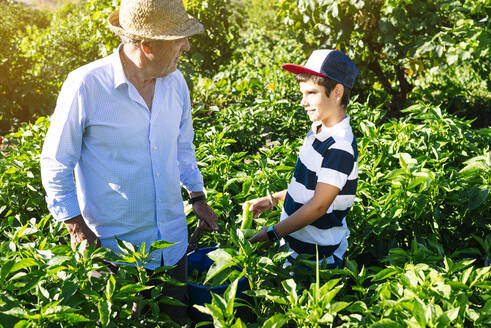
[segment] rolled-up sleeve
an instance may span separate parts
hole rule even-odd
[[[83,128],[84,88],[82,83],[78,82],[69,76],[65,82],[61,90],[54,113],[51,118],[51,123],[44,142],[41,158],[41,174],[43,186],[46,192],[46,199],[48,208],[55,219],[62,221],[78,216],[81,212],[77,197],[73,171],[79,159],[80,155],[83,132]]]
[[[180,180],[183,186],[189,191],[202,191],[204,186],[202,176],[197,164],[195,150],[193,143],[194,135],[192,121],[191,109],[189,93],[183,77],[182,79],[181,89],[183,93],[182,99],[183,103],[183,108],[180,125],[180,130],[178,140],[178,159],[180,176]]]

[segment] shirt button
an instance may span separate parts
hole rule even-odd
[[[156,176],[159,177],[160,175],[160,173],[156,173]]]
[[[158,202],[159,203],[161,203],[163,201],[159,199]]]
[[[155,150],[157,150],[157,147],[155,146],[152,148]]]

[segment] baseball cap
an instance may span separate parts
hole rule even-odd
[[[351,89],[352,89],[356,76],[360,73],[354,62],[344,53],[338,50],[321,49],[319,50],[315,50],[310,56],[304,66],[288,63],[281,65],[284,69],[295,74],[306,73],[327,77],[338,82]]]

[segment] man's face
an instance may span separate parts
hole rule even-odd
[[[324,86],[319,85],[311,81],[299,82],[300,89],[302,96],[301,106],[306,110],[309,117],[312,122],[320,121],[324,123],[328,122],[331,117],[335,114],[339,106],[332,92],[329,97],[326,95]]]
[[[148,56],[150,69],[154,78],[158,78],[166,76],[176,70],[179,59],[183,52],[188,51],[190,48],[188,38],[180,38],[182,39],[170,40],[165,40],[151,41],[149,46],[150,50],[150,54]]]

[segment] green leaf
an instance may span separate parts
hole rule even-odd
[[[207,321],[204,321],[197,323],[195,327],[197,328],[202,327],[207,327],[212,325],[213,323],[214,322]]]
[[[153,288],[152,286],[146,286],[138,284],[129,284],[121,287],[117,292],[118,296],[120,294],[135,294],[145,290]]]
[[[288,317],[281,313],[278,313],[268,318],[262,325],[263,328],[280,328],[284,326],[288,321]]]
[[[457,318],[460,310],[460,307],[458,307],[449,310],[440,315],[437,320],[439,324],[440,327],[446,327],[453,321]]]
[[[4,174],[13,174],[17,172],[19,170],[15,167],[12,167],[8,168],[5,172],[4,170]]]
[[[418,285],[418,278],[415,272],[413,271],[408,271],[404,274],[403,278],[407,279],[405,280],[408,284],[408,287],[416,288]]]
[[[207,314],[213,316],[213,312],[206,306],[205,306],[194,304],[193,307],[200,311],[202,313]]]
[[[288,279],[284,281],[282,281],[282,285],[285,290],[287,293],[287,297],[290,302],[292,306],[296,306],[298,302],[298,298],[295,281],[292,279]]]
[[[106,301],[102,301],[98,303],[98,306],[99,316],[102,327],[107,327],[109,323],[111,311],[111,302]]]
[[[398,271],[395,269],[391,268],[387,268],[382,270],[375,275],[374,274],[373,281],[378,281],[383,280],[387,278],[396,274],[397,274]]]
[[[79,323],[87,322],[91,322],[92,320],[89,319],[80,314],[76,313],[63,313],[58,316],[60,319],[72,325],[75,325]]]
[[[239,317],[231,327],[232,328],[246,328],[248,327],[244,324],[240,318]]]
[[[473,210],[477,208],[487,199],[489,192],[489,190],[487,186],[480,186],[478,187],[474,186],[467,191],[469,199],[468,204],[468,208],[469,210]]]
[[[475,158],[465,162],[467,165],[458,172],[464,175],[468,175],[481,174],[481,172],[485,172],[489,170],[488,164],[487,166],[485,162],[485,161],[480,158],[479,159]]]
[[[65,256],[57,255],[48,260],[47,266],[57,266],[62,264],[67,261],[69,261],[73,258],[69,256]]]
[[[361,301],[357,301],[355,302],[347,308],[348,311],[352,313],[359,313],[363,314],[367,312],[368,310],[367,305],[363,302]]]
[[[397,153],[399,154],[395,154],[394,157],[399,158],[399,162],[401,167],[407,170],[408,169],[415,166],[417,164],[417,160],[412,158],[410,154],[406,153]]]
[[[413,314],[420,325],[422,327],[426,327],[426,311],[425,306],[422,301],[418,298],[417,297],[413,299]]]
[[[334,318],[334,316],[330,313],[326,313],[320,318],[319,322],[325,324],[329,324],[333,322]]]
[[[371,325],[370,328],[402,328],[403,326],[397,322],[390,319],[382,319]]]
[[[4,281],[10,272],[15,262],[12,260],[8,260],[1,265],[0,270],[0,285],[4,286]]]
[[[10,315],[16,317],[25,318],[29,317],[29,313],[26,310],[19,307],[15,307],[1,313],[8,315]]]
[[[107,281],[105,292],[106,298],[109,302],[110,301],[113,295],[115,288],[116,282],[114,276],[115,275],[110,275],[109,279]]]
[[[159,298],[159,303],[162,303],[167,305],[176,306],[186,306],[184,303],[172,297],[167,296],[163,296]]]
[[[328,285],[330,283],[328,282],[324,284],[320,290],[320,294],[322,295],[322,304],[324,304],[326,306],[330,303],[339,292],[341,290],[341,286],[333,289],[331,290],[332,287]]]
[[[15,324],[14,328],[27,328],[31,327],[33,323],[26,320],[21,320],[19,321]]]
[[[224,297],[227,303],[226,313],[229,317],[233,315],[234,307],[235,300],[238,282],[242,275],[241,275],[231,283],[227,288],[224,294]]]
[[[31,258],[25,258],[15,263],[12,267],[10,271],[12,273],[17,272],[17,271],[27,267],[40,265],[39,264],[35,259]]]
[[[352,304],[351,302],[338,302],[331,304],[330,311],[330,313],[335,313],[340,312]]]
[[[134,245],[127,241],[116,238],[117,243],[119,248],[126,254],[132,255],[133,254],[136,252],[136,249]]]
[[[18,293],[21,295],[26,293],[32,289],[33,288],[37,286],[39,282],[43,277],[39,275],[30,275],[30,279],[26,284]]]
[[[219,273],[228,268],[234,266],[233,257],[226,250],[222,248],[217,249],[208,253],[208,257],[214,261],[214,262],[208,271],[206,276],[205,283],[209,281]]]
[[[151,253],[156,250],[170,247],[174,245],[176,245],[176,243],[173,243],[162,240],[154,242],[153,242],[150,247],[149,253]]]

